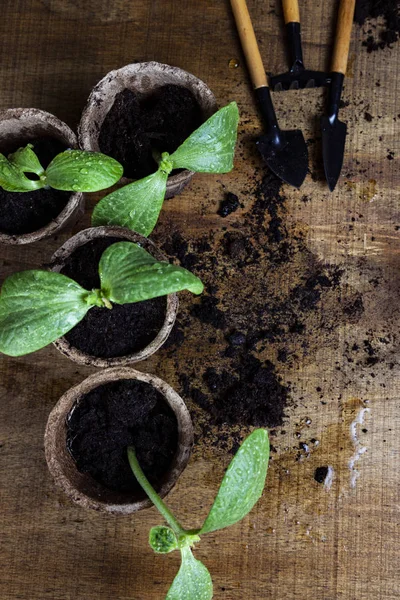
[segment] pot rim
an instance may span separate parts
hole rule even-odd
[[[51,221],[46,225],[35,231],[23,234],[9,234],[0,232],[0,243],[14,245],[29,244],[51,236],[65,227],[68,223],[74,219],[75,215],[79,212],[83,213],[84,207],[84,196],[82,192],[75,192],[70,194],[68,202],[59,214]],[[58,131],[65,142],[72,148],[78,148],[78,144],[77,137],[70,127],[59,119],[54,115],[44,110],[33,108],[11,108],[0,111],[0,124],[6,121],[22,121],[26,119],[34,119],[38,122],[47,123],[54,129]]]
[[[44,446],[47,465],[56,485],[60,487],[73,502],[85,508],[90,508],[102,512],[127,515],[152,506],[152,502],[147,498],[135,501],[117,502],[118,493],[110,490],[98,483],[87,474],[80,473],[76,468],[75,462],[69,453],[66,444],[66,436],[67,430],[66,419],[76,401],[95,388],[110,382],[126,379],[135,379],[149,384],[162,394],[177,418],[178,428],[178,443],[176,452],[169,469],[158,493],[162,498],[170,491],[187,465],[190,457],[194,439],[192,421],[187,407],[183,400],[172,387],[163,380],[154,375],[138,371],[128,367],[121,367],[104,370],[93,374],[64,393],[53,408],[48,418],[44,436]],[[110,496],[110,502],[100,497],[96,497],[79,488],[79,482],[84,486],[93,483],[94,489],[101,490]],[[76,476],[77,482],[72,481],[71,473]]]
[[[110,86],[110,82],[129,77],[133,78],[131,89],[135,89],[135,79],[140,77],[161,76],[166,76],[194,92],[202,112],[205,121],[218,110],[217,103],[214,95],[205,82],[181,68],[153,61],[145,61],[147,62],[131,63],[107,73],[92,89],[82,114],[78,129],[78,138],[80,146],[85,150],[99,150],[97,140],[105,115],[102,121],[95,119],[95,114],[99,114],[98,108],[102,103],[105,95]],[[194,175],[194,171],[184,170],[179,173],[168,176],[166,198],[170,198],[181,191],[189,182]],[[120,183],[124,185],[131,183],[133,179],[122,177]],[[125,89],[126,85],[113,93],[113,99],[117,92]],[[159,86],[155,85],[150,91]],[[91,126],[96,123],[95,129]]]
[[[101,368],[116,367],[121,367],[147,359],[159,349],[166,341],[172,329],[176,319],[179,303],[178,297],[176,293],[167,295],[167,303],[164,323],[155,338],[144,348],[136,352],[123,356],[107,358],[102,358],[87,354],[71,345],[63,335],[53,343],[60,352],[77,363]],[[96,238],[109,237],[116,237],[133,242],[138,243],[148,251],[158,260],[168,260],[158,247],[149,239],[129,229],[117,226],[100,226],[85,229],[77,233],[63,244],[53,255],[50,261],[50,270],[60,272],[69,256],[79,247]]]

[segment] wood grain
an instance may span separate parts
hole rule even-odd
[[[310,256],[343,270],[341,294],[336,307],[328,295],[313,313],[307,350],[300,345],[291,349],[298,358],[278,364],[272,345],[266,344],[266,353],[276,363],[280,376],[292,389],[284,425],[274,431],[272,457],[265,495],[248,518],[228,530],[204,537],[196,552],[213,574],[216,600],[262,599],[291,600],[307,597],[322,600],[397,600],[400,581],[399,512],[400,407],[399,346],[400,244],[398,79],[400,46],[368,54],[361,44],[366,35],[355,25],[341,114],[349,129],[342,178],[332,195],[323,180],[318,120],[324,106],[324,91],[285,92],[273,96],[279,122],[287,129],[301,127],[309,144],[311,174],[299,191],[284,186],[286,212],[280,213],[287,230],[305,236],[306,248],[289,262],[286,273],[266,294],[296,286]],[[229,2],[181,0],[2,0],[0,29],[0,107],[32,106],[48,110],[75,128],[91,87],[110,70],[134,61],[156,60],[184,68],[207,82],[222,105],[236,98],[242,115],[235,171],[225,176],[198,175],[179,197],[167,201],[153,239],[160,244],[176,230],[189,242],[209,237],[214,254],[220,257],[223,231],[238,231],[255,203],[254,189],[265,171],[253,143],[261,127]],[[2,534],[0,596],[3,600],[157,600],[164,597],[178,566],[178,556],[155,556],[147,545],[148,528],[161,522],[153,508],[131,518],[108,517],[76,507],[54,487],[44,461],[43,435],[48,413],[62,393],[94,371],[73,364],[51,347],[21,359],[0,358],[1,431],[1,528]],[[221,445],[203,437],[201,429],[202,410],[185,397],[196,423],[197,444],[190,464],[167,500],[186,526],[195,527],[207,513],[231,454]],[[183,394],[179,374],[202,368],[204,363],[220,364],[222,350],[208,340],[216,335],[210,326],[194,323],[180,348],[161,351],[138,367],[161,377]],[[304,0],[301,5],[304,54],[309,68],[329,68],[337,2]],[[281,72],[285,64],[281,2],[248,0],[264,63],[271,72]],[[24,247],[0,248],[1,280],[12,272],[42,265],[72,232],[68,230],[55,238]],[[227,270],[218,287],[226,311],[240,290],[248,290],[248,303],[252,301],[251,286],[261,277],[274,280],[269,264],[263,257],[257,265]],[[323,326],[342,303],[359,292],[365,310],[357,323],[343,320],[325,336]],[[237,194],[243,206],[224,220],[216,212],[226,190]],[[329,491],[313,479],[316,466],[331,465],[335,475]],[[72,231],[88,226],[91,209],[99,196],[89,196],[86,216]],[[190,295],[181,295],[181,315],[186,316],[194,301]],[[376,350],[377,364],[368,364],[367,341]],[[351,425],[365,408],[363,424]],[[358,462],[350,462],[362,447]],[[208,285],[212,272],[203,274]],[[309,452],[298,446],[306,442]],[[233,58],[238,68],[228,66]]]

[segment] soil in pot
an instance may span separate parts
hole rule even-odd
[[[49,189],[42,189],[29,192],[8,192],[0,188],[0,232],[11,235],[19,235],[34,232],[45,226],[58,216],[67,204],[72,192]],[[43,167],[46,168],[53,158],[62,151],[66,150],[67,146],[58,140],[51,138],[40,138],[31,141],[35,151]],[[1,150],[7,154],[15,151],[24,144]]]
[[[201,109],[192,92],[183,86],[169,84],[160,87],[152,94],[145,96],[126,89],[118,93],[115,97],[114,103],[105,118],[99,134],[99,146],[101,151],[119,161],[124,166],[124,176],[133,179],[138,179],[153,173],[157,167],[152,155],[152,151],[173,153],[192,132],[200,126],[203,121]]]
[[[147,383],[130,379],[107,383],[94,389],[79,400],[72,409],[67,420],[67,446],[80,472],[89,474],[98,482],[110,489],[122,492],[142,492],[129,466],[126,447],[134,445],[141,467],[154,487],[159,488],[172,462],[178,446],[178,427],[176,417],[161,393]]]
[[[165,320],[167,301],[167,297],[161,297],[145,301],[122,305],[114,304],[111,310],[98,307],[91,308],[83,320],[64,336],[70,344],[84,353],[101,358],[110,358],[128,355],[139,351],[146,347],[157,335]],[[98,271],[99,262],[104,250],[114,243],[121,242],[120,238],[109,237],[95,239],[76,249],[67,260],[61,272],[74,280],[87,290],[100,287],[100,281]]]

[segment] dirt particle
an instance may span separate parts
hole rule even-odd
[[[328,476],[329,468],[328,466],[320,466],[315,469],[314,476],[315,481],[320,484],[323,484]]]
[[[232,192],[228,192],[225,197],[221,202],[218,211],[217,211],[220,216],[224,218],[238,209],[240,205],[240,203],[237,195],[233,194]]]

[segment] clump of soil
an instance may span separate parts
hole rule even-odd
[[[37,231],[48,224],[62,212],[68,202],[71,192],[51,189],[42,189],[26,192],[9,192],[0,188],[0,232],[11,235],[20,235]],[[49,138],[40,138],[29,142],[34,145],[34,150],[45,169],[55,156],[66,149],[66,145],[55,139]],[[27,142],[23,144],[7,148],[7,154],[14,152],[21,146],[25,146]]]
[[[314,474],[314,478],[317,483],[323,484],[325,481],[327,477],[329,471],[329,467],[327,466],[321,466],[316,468]]]
[[[76,463],[78,470],[83,473],[88,473],[97,481],[110,489],[125,492],[141,492],[141,488],[131,470],[127,457],[127,446],[134,446],[141,467],[153,486],[159,488],[176,452],[178,443],[178,429],[176,417],[162,395],[149,384],[135,380],[122,380],[103,385],[96,388],[80,399],[70,412],[68,419],[67,446]]]
[[[160,297],[154,299],[122,305],[114,304],[111,310],[100,307],[94,307],[90,309],[82,321],[64,336],[72,346],[90,355],[103,358],[108,358],[122,356],[136,352],[144,348],[156,337],[164,322],[166,311],[166,297]],[[121,242],[120,238],[107,237],[93,240],[75,250],[68,259],[61,272],[76,281],[87,290],[100,287],[100,281],[98,271],[98,264],[103,253],[112,243]]]
[[[218,306],[219,302],[218,299],[211,295],[202,295],[199,302],[200,303],[193,305],[190,311],[191,315],[199,319],[203,323],[207,323],[212,325],[218,329],[224,328],[226,324],[225,314]]]
[[[220,216],[224,218],[230,214],[234,212],[240,207],[240,203],[237,195],[233,194],[232,192],[228,192],[225,197],[221,202],[218,211],[217,211]]]
[[[276,374],[274,365],[269,361],[262,362],[252,355],[244,353],[239,360],[234,362],[232,372],[225,370],[219,371],[212,367],[207,369],[203,377],[209,391],[213,397],[213,402],[211,411],[216,423],[240,423],[253,426],[265,426],[274,427],[282,424],[283,412],[288,400],[288,387],[281,384]]]
[[[237,231],[227,231],[223,237],[223,245],[225,254],[235,261],[237,267],[241,268],[251,263],[255,262],[259,259],[260,255],[259,251],[256,250],[249,238],[249,237]]]
[[[400,38],[400,7],[397,0],[357,0],[354,19],[359,25],[363,25],[368,21],[367,37],[363,42],[363,46],[367,46],[367,51],[370,52],[392,46]],[[377,19],[382,21],[382,25],[369,22]]]
[[[200,126],[203,120],[200,106],[191,91],[184,87],[176,85],[168,84],[159,88],[153,93],[147,96],[140,95],[128,89],[123,90],[116,95],[114,103],[104,120],[99,133],[99,146],[101,151],[119,161],[124,166],[124,176],[135,179],[144,177],[156,171],[157,165],[152,155],[153,151],[173,153],[192,132]]]

